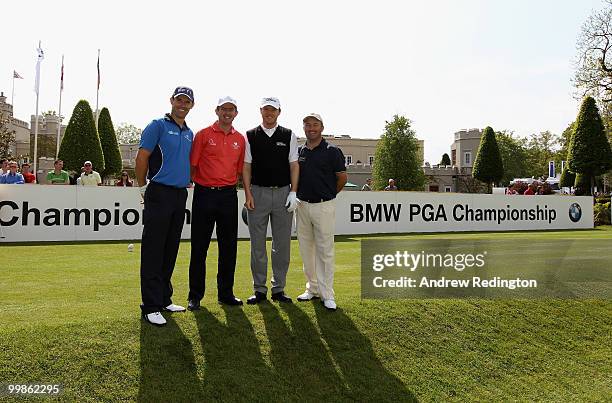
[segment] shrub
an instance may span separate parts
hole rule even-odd
[[[596,203],[594,206],[594,226],[607,225],[611,225],[611,202],[604,203],[606,204]]]

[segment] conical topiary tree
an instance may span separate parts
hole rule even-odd
[[[120,173],[122,169],[122,160],[109,110],[106,107],[101,110],[98,122],[98,131],[103,153],[105,166],[103,171],[100,172],[103,178],[105,178]]]
[[[496,139],[494,130],[489,126],[485,128],[481,138],[480,145],[473,164],[472,177],[488,184],[489,189],[488,189],[491,194],[491,183],[500,181],[504,174],[504,170],[503,163]]]
[[[441,160],[440,165],[444,165],[449,166],[451,165],[451,161],[449,155],[446,153],[444,153]]]
[[[97,133],[91,108],[87,101],[81,99],[75,107],[72,114],[61,143],[58,158],[64,160],[64,169],[75,172],[80,172],[81,168],[85,160],[91,160],[94,170],[101,172],[104,170],[104,158],[99,137]]]
[[[574,187],[574,186],[576,179],[576,175],[570,171],[566,167],[563,171],[560,178],[559,185],[562,187]]]
[[[608,140],[605,133],[605,129],[595,101],[592,97],[586,97],[583,101],[577,118],[575,123],[568,150],[568,165],[570,170],[584,177],[580,181],[587,187],[585,190],[588,194],[592,194],[592,189],[594,182],[595,176],[602,174],[612,168],[612,151]]]

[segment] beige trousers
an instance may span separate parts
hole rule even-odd
[[[298,202],[296,221],[297,221],[297,234],[300,252],[303,262],[303,269],[306,279],[306,290],[311,293],[320,296],[323,300],[334,299],[333,281],[334,277],[334,244],[335,222],[335,199],[324,202],[316,203]]]

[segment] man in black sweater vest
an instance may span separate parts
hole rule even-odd
[[[282,302],[293,302],[284,292],[290,258],[291,232],[293,213],[297,206],[296,196],[299,174],[297,147],[297,138],[291,130],[278,125],[277,120],[281,112],[280,103],[277,98],[263,98],[261,105],[262,125],[247,131],[247,137],[243,173],[243,182],[245,190],[245,205],[248,211],[248,222],[251,244],[251,268],[253,279],[254,295],[247,299],[247,304],[256,304],[267,299],[267,265],[268,261],[266,241],[268,222],[271,222],[272,236],[272,300]]]

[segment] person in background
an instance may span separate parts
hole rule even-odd
[[[16,161],[10,161],[8,164],[8,172],[7,172],[0,176],[0,184],[23,184],[25,183],[23,175],[17,171],[18,169],[18,165]]]
[[[52,185],[66,185],[70,184],[70,180],[69,176],[67,172],[63,170],[63,160],[57,159],[54,163],[54,171],[49,171],[46,177],[47,182]]]
[[[533,184],[529,184],[526,190],[524,191],[523,195],[533,195],[535,194],[534,190],[534,186]]]
[[[128,171],[123,171],[121,174],[121,178],[116,182],[115,186],[124,187],[131,187],[133,186],[133,182],[131,181],[127,172]]]
[[[8,160],[4,158],[0,159],[0,175],[2,175],[9,172],[8,165]]]
[[[383,190],[388,191],[396,191],[398,190],[396,185],[395,184],[395,180],[391,178],[388,181],[388,186]]]
[[[372,190],[371,185],[371,178],[367,178],[366,182],[363,186],[361,190],[364,191],[370,191]]]
[[[80,185],[85,186],[99,186],[103,183],[100,176],[99,173],[93,170],[92,163],[91,161],[85,161],[84,166],[84,171],[81,175],[80,179]]]
[[[32,173],[30,171],[30,164],[28,163],[23,163],[22,165],[21,172],[24,178],[25,182],[25,183],[29,183],[36,184],[36,176]]]

